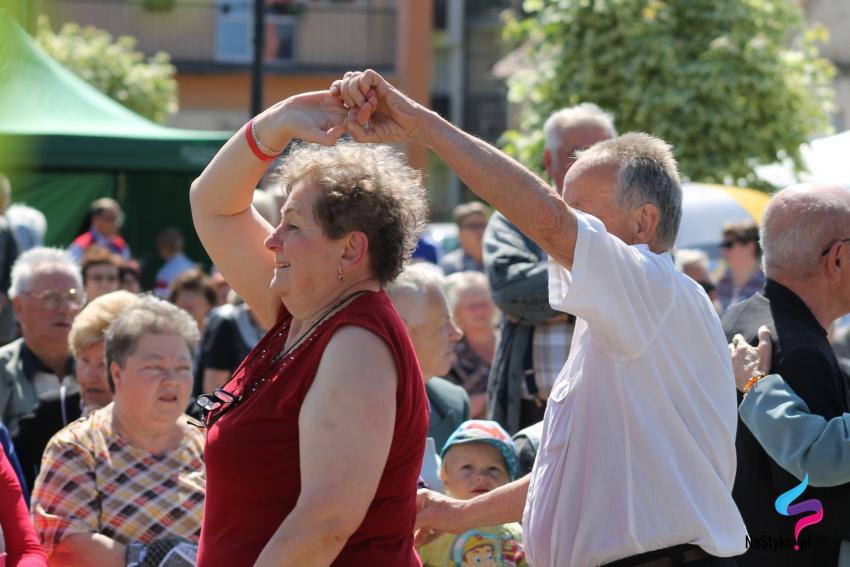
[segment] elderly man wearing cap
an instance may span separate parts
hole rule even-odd
[[[467,500],[491,491],[517,478],[518,465],[512,440],[505,430],[495,421],[479,420],[470,420],[463,423],[448,439],[441,451],[440,477],[449,496],[462,500]],[[527,565],[522,544],[522,527],[517,523],[509,523],[470,530],[459,535],[445,534],[418,549],[424,567],[434,567],[476,565],[490,565],[494,567]]]

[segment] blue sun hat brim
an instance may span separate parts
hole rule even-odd
[[[440,456],[443,460],[447,452],[452,446],[474,442],[482,442],[487,443],[498,449],[504,460],[511,480],[516,480],[519,468],[513,441],[506,431],[496,421],[486,420],[468,420],[460,425],[450,436],[441,450]]]

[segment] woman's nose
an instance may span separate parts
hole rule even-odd
[[[282,249],[282,241],[281,237],[280,232],[281,227],[279,225],[269,236],[265,239],[264,244],[266,248],[272,251],[277,251]]]
[[[264,242],[264,246],[268,249],[272,251],[276,251],[280,248],[279,244],[274,237],[274,232],[266,238]]]
[[[95,382],[95,373],[88,369],[81,369],[78,364],[77,373],[77,381],[85,385],[86,384],[90,384]]]

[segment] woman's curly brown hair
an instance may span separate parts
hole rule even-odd
[[[407,165],[404,156],[387,145],[358,144],[353,142],[343,141],[332,147],[305,144],[295,147],[288,155],[278,173],[282,189],[288,193],[296,183],[302,182],[315,184],[321,191],[313,212],[327,238],[338,239],[353,231],[364,232],[368,239],[370,265],[374,276],[384,285],[395,279],[414,250],[427,218],[428,206],[420,173]]]

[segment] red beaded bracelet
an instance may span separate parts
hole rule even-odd
[[[259,159],[263,161],[272,161],[282,154],[282,152],[275,153],[261,142],[256,135],[254,123],[254,119],[252,119],[244,126],[246,140],[249,147],[254,155]],[[269,150],[270,153],[267,153],[263,150]]]

